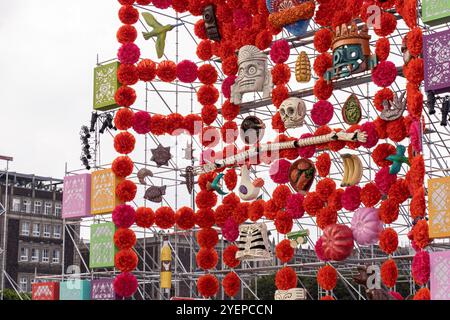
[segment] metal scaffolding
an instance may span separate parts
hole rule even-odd
[[[0,249],[1,265],[1,272],[0,277],[1,287],[0,300],[3,300],[4,294],[5,285],[5,281],[8,280],[17,292],[17,290],[6,271],[7,249],[7,236],[8,220],[9,201],[8,197],[9,187],[9,166],[13,159],[12,157],[0,155],[0,161],[7,163],[4,171],[0,172],[0,177],[5,175],[5,193],[4,199],[0,199],[0,225],[3,229]],[[21,297],[20,295],[17,296]]]
[[[167,185],[167,193],[162,202],[175,210],[186,205],[195,209],[195,193],[189,195],[180,176],[184,168],[194,164],[194,160],[181,158],[183,147],[190,142],[197,151],[203,150],[198,137],[184,135],[171,137],[148,135],[137,137],[138,142],[134,156],[135,170],[130,179],[137,181],[136,172],[142,168],[150,168],[154,175],[149,179],[150,185]],[[184,84],[179,82],[167,83],[156,80],[149,83],[137,85],[138,101],[133,111],[143,110],[152,114],[167,114],[178,112],[184,115],[195,113],[199,114],[201,109],[195,98],[201,83]],[[371,73],[365,72],[334,82],[333,96],[328,100],[336,107],[330,127],[348,128],[340,111],[348,95],[355,94],[363,107],[363,121],[374,121],[379,114],[373,104],[373,98],[378,88],[371,84]],[[202,63],[195,55],[195,49],[198,42],[192,29],[198,18],[187,14],[169,14],[154,7],[135,5],[142,11],[152,12],[159,20],[177,25],[174,31],[170,33],[164,59],[179,62],[180,58]],[[195,255],[198,249],[195,239],[195,229],[187,232],[175,228],[169,231],[175,239],[172,243],[174,267],[173,273],[174,295],[178,296],[181,282],[190,289],[190,297],[197,298],[195,280],[205,272],[195,266]],[[426,179],[449,175],[450,152],[449,148],[450,132],[448,127],[440,126],[439,114],[431,115],[424,111],[426,129],[424,136],[424,155],[426,166]],[[152,298],[146,289],[151,288],[159,293],[159,263],[147,250],[147,238],[161,238],[162,231],[154,227],[146,230],[134,227],[138,238],[143,239],[136,248],[141,262],[135,273],[139,281],[138,295],[140,299]],[[379,264],[388,258],[375,246],[356,246],[354,254],[346,261],[333,263],[343,284],[354,299],[366,299],[363,289],[351,280],[356,271],[356,266],[362,264]],[[391,257],[397,261],[399,272],[399,282],[407,283],[413,295],[416,289],[411,276],[411,262],[414,252],[409,247],[406,236],[412,225],[408,200],[401,207],[398,220],[389,226],[396,230],[404,247]],[[325,264],[306,254],[314,245],[321,232],[314,217],[307,215],[295,221],[293,230],[309,229],[311,234],[296,257],[301,261],[287,265],[294,268],[300,277],[315,277],[318,267]],[[255,299],[259,299],[256,278],[273,273],[282,266],[275,258],[264,265],[244,261],[239,269],[235,270],[242,282],[242,291]],[[401,48],[402,40],[409,30],[399,15],[395,13],[398,20],[397,28],[389,37],[391,47],[390,60],[396,64],[399,75],[391,87],[396,95],[406,90],[406,81],[402,75],[403,62]],[[300,37],[293,37],[284,31],[277,37],[286,39],[291,44],[291,55],[287,63],[293,73],[298,54],[304,50],[312,62],[318,55],[313,46],[313,35],[320,27],[312,20],[306,34]],[[80,233],[63,241],[73,241],[82,264],[88,271],[80,276],[91,279],[102,276],[112,277],[117,273],[113,270],[90,270],[81,253],[88,246],[79,240],[92,223],[110,221],[110,215],[83,219],[80,223]],[[276,111],[270,99],[265,99],[255,93],[242,104],[238,122],[250,114],[260,117],[265,123],[267,128],[271,128],[271,120]],[[98,134],[97,128],[95,146],[96,162],[93,170],[111,167],[111,162],[101,162],[104,159],[112,160],[111,150],[113,133],[109,130],[103,135]],[[313,92],[314,78],[308,84],[298,84],[293,78],[289,84],[290,95],[302,98],[307,103],[308,111],[316,101]],[[356,150],[345,150],[359,156],[364,166],[363,184],[373,181],[377,169],[371,157],[371,150],[361,148]],[[150,161],[149,150],[159,145],[170,146],[174,157],[167,166],[157,167]],[[275,185],[270,182],[267,165],[257,165],[251,174],[265,180],[264,199],[269,199]],[[342,159],[337,152],[327,151],[332,159],[331,178],[339,183],[344,172]],[[307,114],[305,127],[288,130],[286,134],[297,137],[306,132],[313,133],[317,128]],[[272,241],[278,242],[284,237],[277,233],[272,220],[264,220],[270,232]],[[430,246],[430,250],[450,249],[450,242],[446,240],[437,240]],[[353,212],[339,211],[338,222],[349,226]],[[431,29],[420,21],[419,25],[428,33],[450,28],[448,23]],[[189,263],[184,262],[176,255],[181,247],[186,248],[190,257]],[[219,73],[218,87],[226,77],[222,72],[219,60],[211,60]],[[228,272],[221,261],[221,268],[210,271],[220,279]],[[44,279],[66,280],[65,270],[67,266],[63,266],[62,275],[58,277],[40,277]],[[151,42],[142,46],[144,54],[152,51],[154,46]],[[64,221],[64,229],[73,231],[72,224],[79,222]],[[134,204],[138,206],[147,205],[151,207],[145,199],[137,199]],[[317,299],[332,293],[319,290],[318,295],[310,298]],[[270,141],[275,138],[274,132],[266,131],[266,139]],[[372,37],[370,44],[372,52],[375,52],[376,37]],[[145,193],[144,186],[138,185],[138,198]],[[78,174],[83,170],[67,170],[66,175]],[[219,116],[214,125],[220,126],[224,123]],[[407,171],[403,167],[398,177],[404,177]],[[223,289],[218,297],[224,298]],[[146,30],[146,25],[141,21],[141,26]],[[222,238],[220,250],[225,245]],[[165,299],[164,294],[159,294],[160,299]]]

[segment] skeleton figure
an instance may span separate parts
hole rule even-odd
[[[239,69],[237,78],[231,89],[231,102],[234,104],[242,104],[243,93],[254,92],[259,92],[263,91],[263,97],[268,98],[272,90],[273,86],[271,73],[268,69],[267,56],[260,51],[257,47],[250,45],[246,45],[239,50],[238,61]]]
[[[283,101],[283,103],[281,104],[279,112],[280,112],[281,118],[284,123],[285,128],[294,128],[303,126],[306,113],[306,106],[303,100],[295,97],[291,97]]]
[[[203,12],[203,19],[205,23],[205,28],[208,39],[215,41],[220,41],[221,37],[219,31],[214,7],[213,5],[209,5],[207,6],[206,6]]]
[[[239,250],[236,254],[236,258],[239,260],[256,261],[271,260],[272,256],[269,249],[269,243],[267,233],[267,226],[263,223],[257,223],[259,224],[243,225],[239,226],[239,239],[237,243]]]
[[[394,97],[393,101],[385,100],[384,99],[383,104],[384,110],[381,112],[380,117],[381,119],[387,121],[392,121],[397,119],[401,117],[403,113],[406,108],[406,101],[405,97],[406,91],[404,91],[400,96],[394,95]]]

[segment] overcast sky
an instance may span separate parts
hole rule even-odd
[[[115,35],[119,22],[117,15],[119,4],[113,0],[85,0],[71,1],[49,0],[42,1],[24,0],[2,1],[0,3],[0,111],[0,154],[15,157],[11,169],[18,172],[57,177],[63,177],[65,162],[72,168],[79,168],[80,145],[78,133],[81,125],[88,123],[92,109],[92,82],[97,52],[103,60],[115,57],[118,46]],[[4,164],[0,162],[0,169],[4,169]]]

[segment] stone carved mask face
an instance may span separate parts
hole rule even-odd
[[[281,118],[286,128],[294,128],[303,126],[306,113],[306,106],[303,100],[295,97],[292,97],[285,100],[281,105],[279,110]]]
[[[205,28],[207,35],[208,39],[216,41],[220,41],[221,37],[219,31],[216,18],[214,6],[210,5],[206,7],[205,8],[203,12],[203,19],[205,23]]]
[[[239,104],[242,102],[242,94],[250,92],[258,92],[263,91],[263,97],[269,97],[273,85],[272,83],[271,74],[268,70],[267,61],[267,56],[265,55],[255,46],[248,45],[243,47],[239,50],[238,63],[239,67],[238,71],[238,75],[232,88],[232,103]]]

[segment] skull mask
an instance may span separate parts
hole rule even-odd
[[[292,97],[285,100],[281,105],[279,110],[281,118],[284,124],[285,128],[294,128],[303,126],[306,113],[306,106],[303,100],[295,97]]]
[[[231,102],[234,104],[238,104],[242,103],[242,98],[244,93],[253,92],[259,92],[263,91],[263,97],[265,98],[269,97],[273,86],[271,74],[268,69],[267,60],[267,56],[260,51],[256,46],[246,45],[239,50],[238,62],[239,68],[238,75],[232,88],[231,95]]]

